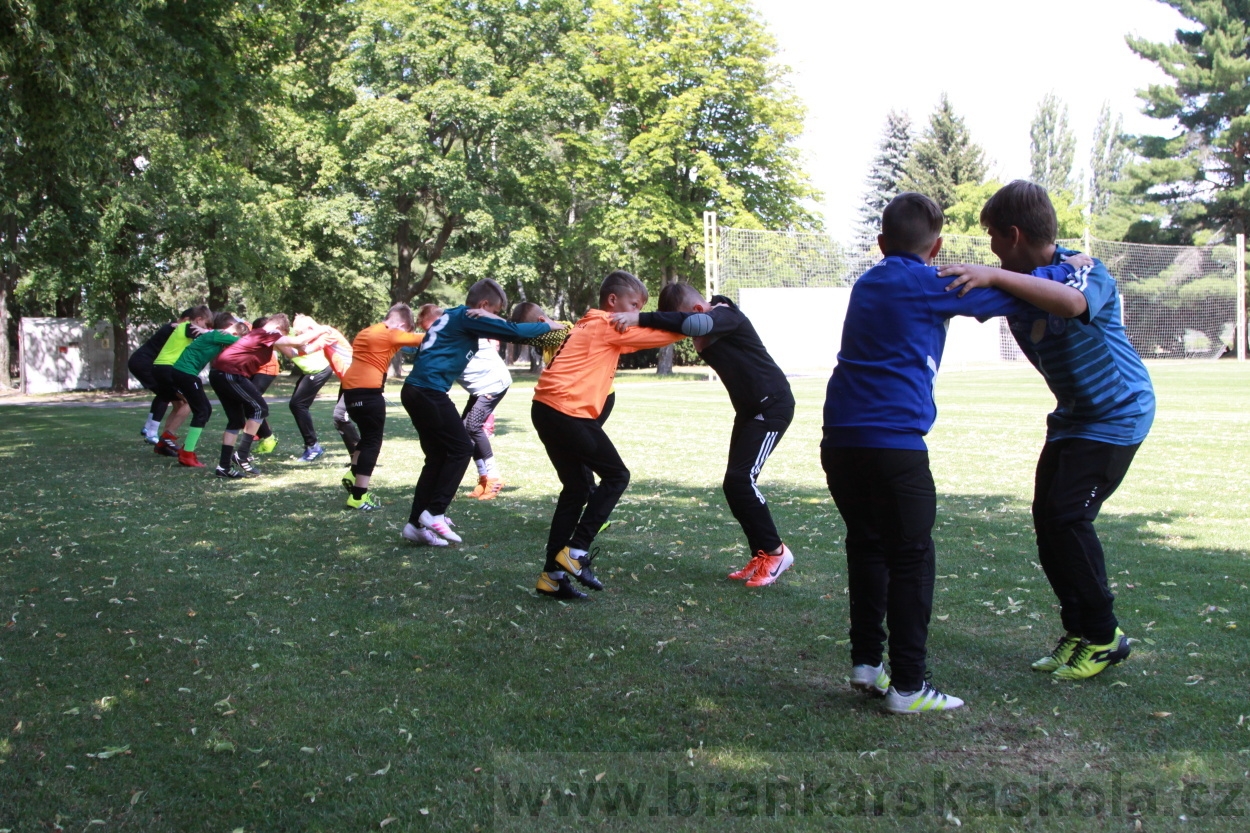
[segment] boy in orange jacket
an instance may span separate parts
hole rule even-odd
[[[629,472],[598,420],[612,386],[620,354],[668,345],[684,338],[682,334],[641,328],[618,333],[609,317],[614,313],[639,311],[649,297],[644,284],[630,273],[618,270],[607,276],[600,288],[599,308],[588,311],[577,324],[536,383],[531,413],[532,421],[562,484],[550,530],[544,567],[535,587],[540,594],[559,599],[585,599],[586,594],[571,584],[570,575],[582,585],[598,591],[604,587],[589,566],[596,555],[588,550],[629,483]],[[588,468],[600,477],[601,483],[591,492],[584,471]]]

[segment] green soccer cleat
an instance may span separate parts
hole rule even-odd
[[[268,454],[273,452],[277,444],[277,438],[275,434],[259,440],[254,444],[254,450],[260,454]]]
[[[1110,666],[1117,664],[1127,659],[1131,652],[1129,640],[1118,628],[1113,642],[1103,645],[1096,645],[1083,639],[1066,664],[1052,673],[1055,678],[1065,680],[1080,680],[1095,676]]]
[[[343,473],[341,476],[340,481],[344,489],[350,493],[352,488],[355,486],[355,478],[349,466]]]
[[[376,510],[381,508],[381,504],[371,492],[367,492],[359,498],[349,496],[346,501],[347,508],[366,512]]]
[[[1034,671],[1052,673],[1058,670],[1066,664],[1081,641],[1080,636],[1066,632],[1058,641],[1051,653],[1031,663],[1031,667]]]

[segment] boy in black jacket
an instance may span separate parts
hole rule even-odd
[[[749,320],[727,297],[716,295],[708,303],[694,287],[683,283],[666,284],[659,296],[657,313],[615,313],[611,319],[620,332],[634,325],[682,333],[693,338],[695,349],[724,382],[736,414],[731,436],[727,468],[722,486],[729,507],[746,535],[752,556],[747,566],[728,575],[731,579],[745,580],[748,587],[770,586],[795,560],[790,550],[782,542],[756,480],[766,460],[791,424],[795,405],[787,378],[770,356]]]

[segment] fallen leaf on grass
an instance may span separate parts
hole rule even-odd
[[[106,759],[122,754],[128,754],[130,748],[128,744],[120,747],[106,747],[103,751],[96,753],[87,753],[87,758]]]
[[[941,615],[934,617],[939,621],[947,621],[949,618],[949,614],[945,614],[947,615]]]
[[[1151,713],[1153,717],[1162,719],[1172,716],[1172,712],[1160,711]]]
[[[381,829],[389,824],[399,820],[395,817],[389,816],[382,820],[379,825]]]
[[[388,764],[383,768],[376,771],[371,774],[374,776],[382,776],[386,775],[389,771],[391,767],[391,762],[388,761]]]
[[[300,748],[300,751],[303,753],[310,754],[315,753],[316,750],[314,748],[305,746]]]

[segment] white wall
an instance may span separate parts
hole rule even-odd
[[[787,374],[821,375],[830,373],[835,364],[850,296],[850,288],[745,288],[740,290],[739,306],[751,320],[770,354]],[[943,369],[954,370],[1003,364],[999,347],[1000,324],[998,318],[982,323],[970,318],[958,317],[951,320],[942,365]]]
[[[112,385],[112,327],[106,322],[100,322],[90,329],[81,319],[23,317],[19,324],[19,344],[21,352],[22,389],[27,394],[48,393],[75,390],[108,389]],[[130,387],[140,387],[131,377]]]

